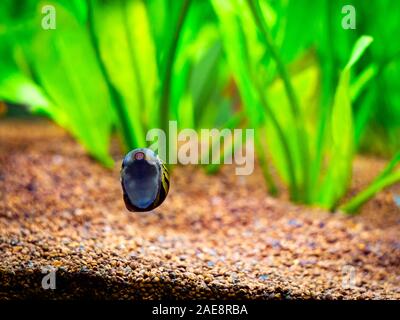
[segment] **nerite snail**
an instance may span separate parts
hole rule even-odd
[[[123,198],[126,206],[129,211],[143,212],[152,210],[162,204],[168,194],[169,188],[169,174],[165,165],[155,152],[149,149],[144,148],[141,148],[130,151],[123,160],[121,170],[121,183],[123,191]]]

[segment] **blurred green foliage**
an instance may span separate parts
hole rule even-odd
[[[355,68],[356,77],[351,85],[357,86],[357,80],[361,80],[363,76],[367,82],[353,100],[353,105],[355,121],[355,136],[356,142],[362,150],[389,156],[394,154],[400,147],[400,99],[399,95],[400,63],[400,43],[394,40],[400,27],[400,16],[399,3],[393,0],[371,1],[356,0],[350,1],[339,0],[331,1],[327,0],[317,1],[310,6],[310,1],[304,0],[291,0],[280,15],[286,18],[279,28],[284,34],[281,38],[275,37],[279,42],[280,51],[285,63],[293,62],[301,53],[310,48],[315,48],[321,70],[321,107],[328,105],[332,100],[340,69],[344,67],[350,54],[353,44],[361,35],[366,34],[374,38],[374,43],[360,62]],[[356,30],[346,30],[341,27],[341,22],[344,16],[341,8],[350,4],[354,6],[356,14]],[[281,4],[276,7],[281,8]]]
[[[177,120],[181,128],[222,123],[230,117],[230,97],[220,95],[228,76],[225,64],[221,62],[222,49],[212,9],[208,2],[156,0],[143,1],[135,0],[118,0],[114,1],[100,0],[62,0],[51,1],[25,0],[19,2],[3,1],[0,6],[0,100],[29,106],[32,112],[45,114],[70,131],[86,148],[96,158],[109,167],[113,164],[108,152],[109,137],[114,126],[120,131],[126,150],[144,146],[146,132],[151,128],[167,128],[168,120]],[[42,8],[50,4],[56,9],[56,29],[47,31],[41,27],[43,17]]]
[[[344,210],[351,212],[381,189],[398,181],[397,163],[400,146],[400,42],[396,41],[396,31],[400,29],[400,12],[398,2],[389,0],[376,1],[286,0],[259,1],[255,0],[45,0],[5,0],[0,3],[0,100],[28,106],[33,113],[46,115],[68,130],[83,144],[90,154],[107,166],[113,163],[108,151],[111,132],[116,128],[126,149],[146,146],[146,131],[158,127],[167,130],[169,120],[176,120],[180,128],[244,127],[254,128],[258,159],[271,194],[276,194],[278,189],[270,170],[272,165],[287,186],[293,200],[335,209],[347,190],[351,176],[351,165],[355,153],[361,151],[394,157],[384,172],[355,200],[343,206]],[[44,14],[41,8],[52,4],[56,10],[56,30],[44,30],[41,25]],[[356,11],[356,30],[342,28],[343,6],[352,4]],[[207,172],[215,172],[220,166],[208,165]]]

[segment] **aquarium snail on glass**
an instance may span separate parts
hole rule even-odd
[[[126,207],[129,211],[142,212],[149,211],[159,206],[165,199],[169,190],[169,174],[166,166],[154,151],[146,148],[139,148],[131,151],[125,156],[122,162],[121,173],[121,183],[123,191],[123,197]]]

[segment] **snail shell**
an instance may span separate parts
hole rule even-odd
[[[140,212],[149,211],[159,206],[165,199],[169,190],[169,174],[165,165],[153,150],[145,148],[141,148],[130,151],[123,160],[121,170],[121,183],[123,191],[123,196],[126,207],[129,211],[133,211]]]

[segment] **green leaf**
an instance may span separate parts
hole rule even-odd
[[[171,99],[171,110],[170,114],[172,118],[178,120],[178,125],[183,128],[189,126],[198,126],[200,120],[203,112],[212,112],[216,113],[217,109],[210,109],[208,105],[213,97],[214,93],[218,90],[219,95],[221,91],[221,85],[219,85],[219,72],[218,63],[222,53],[217,26],[214,24],[211,5],[206,1],[202,2],[192,1],[182,29],[174,63]],[[181,98],[187,99],[190,94],[193,106],[190,108],[193,120],[186,124],[182,123],[179,119],[186,118],[179,114],[182,110],[187,113],[185,109],[181,108],[182,104]]]
[[[262,55],[257,45],[257,41],[256,25],[251,20],[241,21],[241,17],[236,16],[239,11],[247,8],[242,4],[241,6],[237,1],[217,0],[213,0],[212,3],[219,20],[220,31],[224,46],[224,50],[229,64],[243,100],[245,109],[250,121],[250,126],[256,128],[260,126],[264,113],[255,89],[252,85],[251,73],[249,67],[252,62]],[[254,44],[251,50],[247,50],[246,40]],[[242,25],[246,21],[245,35]],[[254,60],[250,59],[249,55],[254,55]]]
[[[161,81],[160,86],[159,113],[159,119],[160,127],[165,131],[167,138],[167,142],[169,139],[168,137],[169,133],[168,129],[171,110],[171,94],[173,86],[173,74],[177,51],[182,35],[182,30],[188,14],[191,2],[191,0],[183,0],[179,5],[177,18],[173,28],[170,40],[168,43],[167,49],[161,63],[163,67],[160,71],[160,77]]]
[[[222,90],[223,89],[218,80],[218,63],[220,62],[221,54],[221,43],[218,41],[213,44],[202,56],[199,62],[194,65],[190,80],[190,90],[193,97],[195,119],[200,119],[204,112],[218,112],[218,109],[206,108],[215,94],[219,95]]]
[[[354,102],[366,88],[368,83],[377,75],[378,70],[377,66],[373,63],[372,63],[362,71],[351,85],[350,89],[351,91],[351,96],[352,102]],[[364,106],[361,107],[364,108]]]
[[[373,38],[369,36],[364,35],[359,38],[355,44],[352,51],[351,56],[349,60],[344,69],[345,70],[351,69],[353,65],[360,59],[364,52],[373,41]]]
[[[256,136],[265,116],[265,112],[256,87],[253,83],[253,77],[254,73],[258,68],[257,62],[261,60],[265,50],[258,37],[256,25],[252,19],[248,8],[244,2],[223,0],[212,0],[212,4],[219,21],[219,26],[225,53],[229,67],[232,71],[234,79],[238,87],[241,98],[243,102],[243,108],[249,121],[249,127],[256,129]],[[272,178],[266,180],[269,190],[274,193],[276,192],[276,185]],[[268,165],[265,160],[261,162],[265,176],[270,177]],[[263,160],[264,158],[259,152],[257,156]]]
[[[25,75],[15,70],[7,70],[3,65],[0,69],[0,100],[1,100],[17,104],[25,105],[30,107],[34,110],[41,110],[50,113],[51,104],[48,98],[36,84]],[[56,111],[53,106],[52,111]]]
[[[362,205],[370,199],[377,193],[390,186],[400,182],[400,170],[399,170],[388,174],[387,174],[380,178],[375,180],[366,188],[347,202],[341,206],[340,205],[340,210],[350,214],[356,213]]]
[[[329,168],[327,174],[327,178],[324,182],[322,194],[322,204],[330,209],[345,192],[350,181],[352,165],[352,161],[354,153],[354,138],[353,119],[349,86],[350,73],[346,69],[340,77],[338,86],[336,92],[331,117],[331,140]]]
[[[88,14],[88,9],[87,0],[56,0],[55,2],[60,4],[62,5],[74,15],[79,22],[83,24],[87,22]]]
[[[216,173],[220,168],[223,163],[223,159],[227,157],[228,155],[232,153],[235,147],[235,143],[239,143],[243,141],[235,141],[232,139],[226,143],[228,146],[220,153],[220,157],[218,165],[213,163],[206,165],[206,172],[210,174],[212,173]],[[226,129],[232,130],[238,127],[243,120],[243,112],[238,112],[233,115],[230,119],[219,128],[220,132],[221,130]],[[220,144],[221,141],[215,140],[213,145],[210,146],[207,153],[202,155],[202,159],[208,159],[209,157],[216,149],[217,144]],[[206,161],[201,161],[204,162]]]
[[[303,184],[303,168],[301,160],[300,146],[298,145],[296,137],[295,122],[300,120],[291,116],[289,103],[287,98],[282,80],[278,79],[271,84],[267,90],[268,99],[272,102],[270,107],[284,133],[285,137],[287,137],[289,150],[294,168],[296,181]],[[292,76],[292,84],[297,96],[300,98],[299,103],[302,109],[304,125],[307,131],[308,139],[313,147],[317,143],[312,139],[315,138],[315,119],[317,112],[318,101],[315,97],[319,78],[319,71],[317,65],[314,63],[303,70]],[[271,120],[271,116],[267,116],[265,120],[265,126],[268,139],[268,146],[274,165],[285,183],[290,183],[289,170],[284,150],[282,144],[282,140]]]
[[[350,71],[353,65],[358,61],[365,50],[372,41],[371,37],[363,36],[356,42],[349,60],[340,76],[334,99],[330,121],[330,139],[328,140],[330,144],[328,153],[329,163],[325,177],[323,181],[319,199],[319,203],[328,209],[332,209],[347,190],[350,181],[352,168],[352,162],[355,150],[354,130],[353,115],[351,103],[350,84]]]
[[[70,12],[61,6],[57,6],[57,28],[53,30],[36,29],[32,41],[24,45],[33,69],[39,83],[56,106],[62,109],[67,116],[68,127],[77,138],[93,156],[107,166],[112,166],[112,160],[108,153],[109,140],[113,118],[109,93],[100,69],[87,31]]]
[[[180,98],[178,109],[178,122],[182,129],[183,128],[194,128],[194,120],[193,116],[194,114],[192,96],[188,93],[184,93]]]
[[[128,148],[145,147],[145,128],[157,127],[157,107],[155,98],[159,80],[158,75],[154,43],[151,36],[149,23],[145,5],[142,1],[131,1],[125,0],[109,1],[91,0],[92,18],[96,44],[100,53],[100,58],[105,67],[106,75],[121,98],[121,104],[116,106],[120,124],[123,129],[122,133]]]

